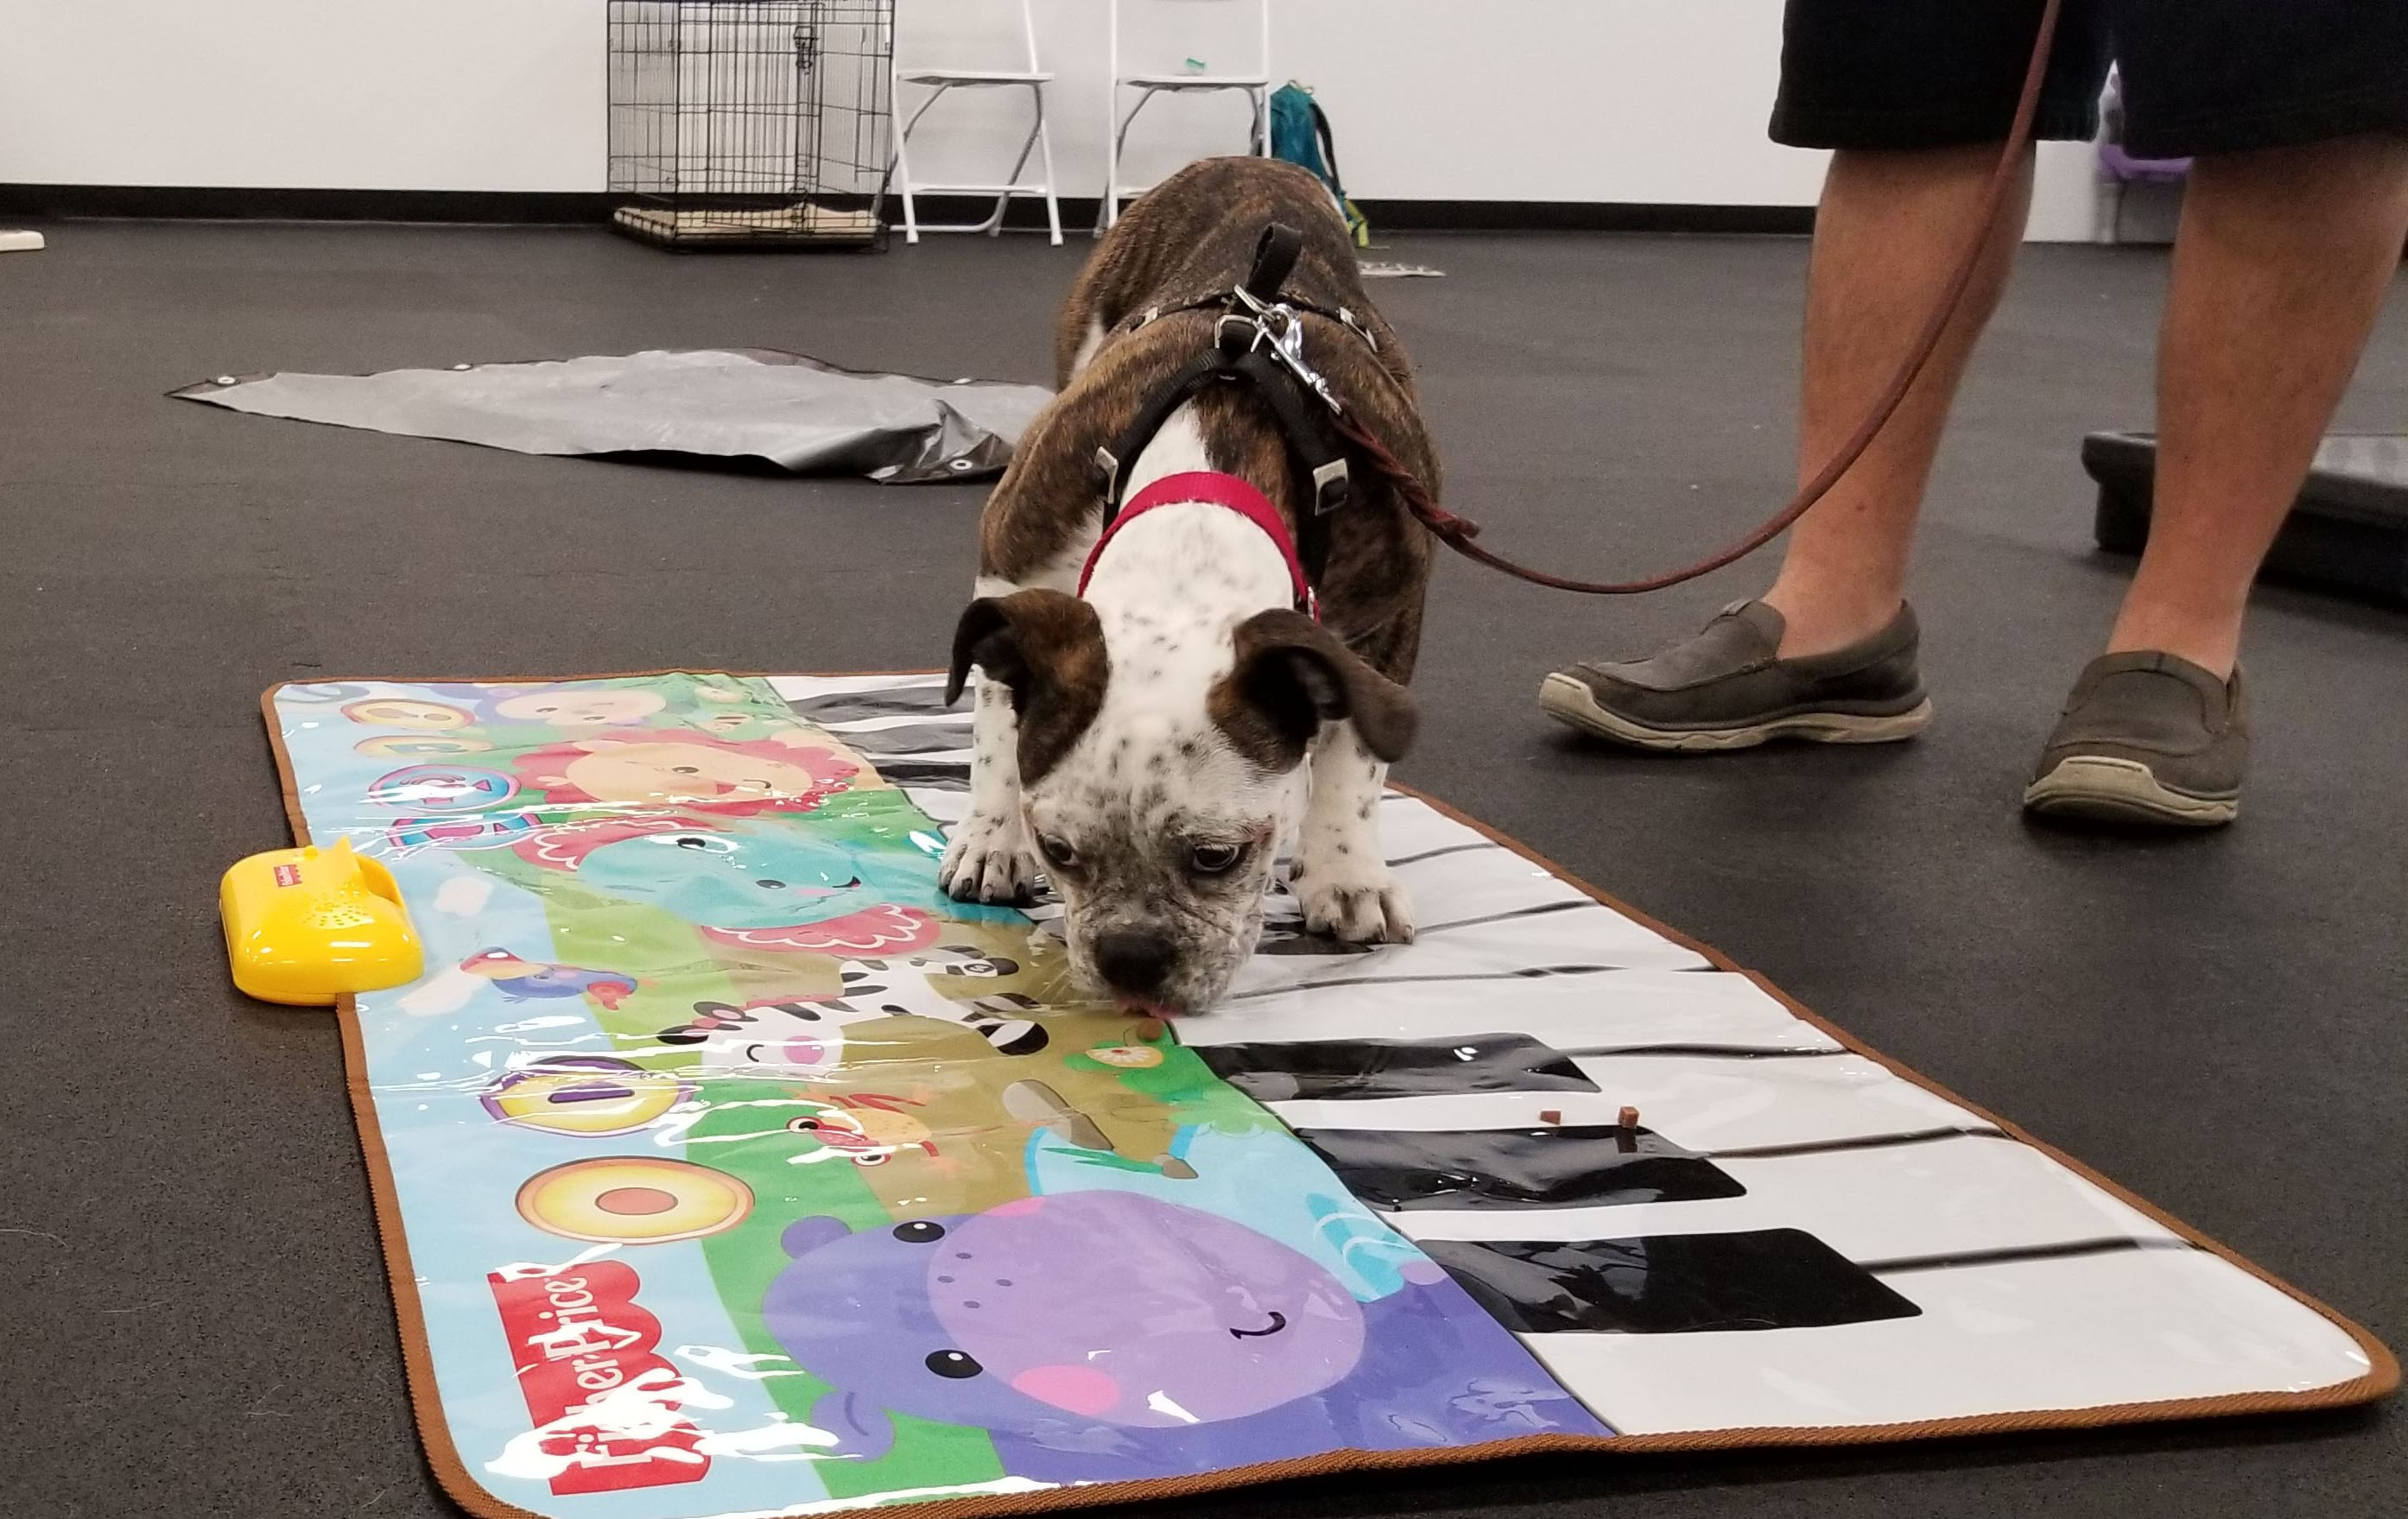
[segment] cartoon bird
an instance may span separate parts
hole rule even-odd
[[[502,948],[492,948],[465,959],[458,967],[464,972],[489,980],[511,1001],[591,996],[605,1010],[614,1010],[638,988],[636,979],[624,973],[590,969],[566,965],[527,961]]]

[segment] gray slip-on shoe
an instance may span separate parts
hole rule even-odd
[[[2248,752],[2247,715],[2238,669],[2226,681],[2187,660],[2157,651],[2103,655],[2086,667],[2071,694],[2025,793],[2024,806],[2035,813],[2124,824],[2213,827],[2234,819]]]
[[[1700,634],[1646,660],[1579,664],[1555,671],[1542,681],[1539,702],[1549,714],[1584,732],[1619,743],[1670,752],[1700,752],[1753,747],[1777,738],[1839,743],[1885,742],[1910,738],[1928,723],[1931,710],[1916,668],[1918,627],[1911,608],[1904,605],[1885,627],[1855,643],[1826,653],[1784,659],[1777,654],[1785,623],[1780,612],[1758,600],[1727,606]]]

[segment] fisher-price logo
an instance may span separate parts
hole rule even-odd
[[[634,1301],[641,1283],[636,1272],[618,1262],[599,1262],[552,1274],[488,1276],[512,1350],[523,1395],[535,1422],[534,1452],[554,1495],[584,1494],[699,1481],[709,1471],[710,1456],[698,1449],[703,1431],[676,1414],[683,1376],[655,1352],[662,1329],[658,1320]]]

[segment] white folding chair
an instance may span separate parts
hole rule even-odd
[[[1187,3],[1254,4],[1258,11],[1258,71],[1229,73],[1125,73],[1122,56],[1122,0],[1108,0],[1110,77],[1107,121],[1112,129],[1107,142],[1107,179],[1095,231],[1097,236],[1117,222],[1122,203],[1143,193],[1148,187],[1125,186],[1120,179],[1120,161],[1130,128],[1140,112],[1159,93],[1238,92],[1246,95],[1252,104],[1250,152],[1267,151],[1268,140],[1268,101],[1271,71],[1269,0],[1191,0]],[[1135,89],[1138,96],[1125,116],[1120,109],[1123,91]]]
[[[916,243],[922,232],[999,233],[1010,201],[1016,196],[1041,196],[1046,206],[1051,242],[1057,246],[1063,241],[1045,107],[1045,91],[1054,75],[1040,69],[1031,0],[1019,0],[1026,67],[1018,69],[982,69],[893,65],[892,96],[898,114],[902,107],[902,85],[925,88],[930,92],[904,122],[896,140],[894,173],[902,204],[907,243]],[[908,145],[912,130],[938,101],[953,89],[1028,89],[1034,118],[1009,177],[1000,183],[950,184],[914,181],[909,169]],[[918,220],[914,194],[994,195],[994,208],[984,220],[974,223],[926,224]],[[1042,182],[1025,185],[1021,180],[1033,150],[1040,155]]]

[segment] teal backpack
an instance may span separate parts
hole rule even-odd
[[[1312,173],[1328,187],[1357,246],[1369,247],[1368,220],[1346,196],[1338,170],[1334,138],[1326,116],[1307,88],[1291,81],[1273,93],[1269,101],[1270,136],[1269,155],[1297,165]]]

